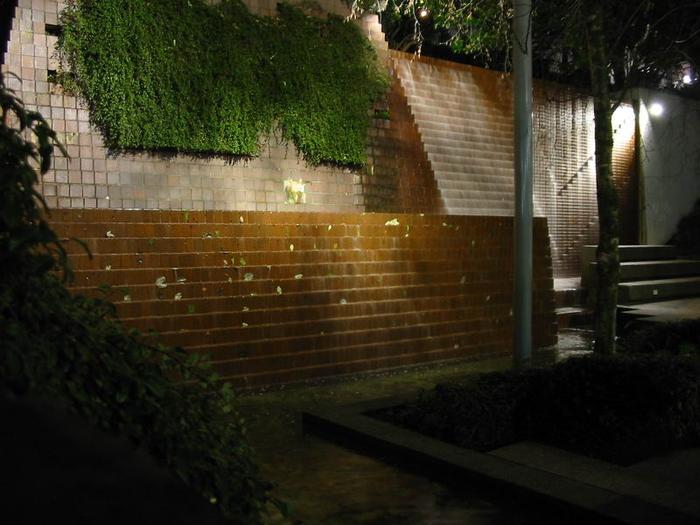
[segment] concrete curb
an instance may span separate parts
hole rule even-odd
[[[525,501],[539,505],[548,505],[554,509],[576,516],[576,522],[640,525],[660,524],[669,525],[694,524],[699,522],[697,517],[635,497],[527,466],[489,454],[461,448],[367,416],[367,412],[400,404],[407,398],[387,398],[324,409],[305,411],[302,415],[304,430],[336,441],[343,445],[371,455],[388,455],[401,461],[409,467],[454,483],[457,479],[461,485],[469,483],[477,484],[510,496],[521,497]]]

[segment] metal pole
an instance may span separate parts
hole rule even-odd
[[[514,362],[515,366],[526,366],[531,362],[532,340],[532,275],[533,271],[532,254],[533,209],[532,142],[532,55],[531,0],[514,0],[513,42],[514,86],[515,156],[515,206],[514,229],[515,276],[514,293]]]

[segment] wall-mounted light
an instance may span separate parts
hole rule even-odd
[[[649,106],[648,111],[651,116],[658,117],[662,115],[664,111],[664,107],[659,103],[653,103]]]

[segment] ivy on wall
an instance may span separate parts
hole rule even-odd
[[[102,132],[108,147],[122,149],[147,149],[254,156],[259,152],[259,138],[279,126],[284,138],[293,142],[311,164],[326,161],[347,165],[364,164],[369,109],[388,87],[388,79],[369,42],[354,24],[346,23],[339,17],[316,18],[285,4],[279,6],[279,17],[259,17],[251,14],[241,0],[225,0],[213,7],[200,0],[73,0],[62,14],[63,31],[58,47],[70,73],[61,75],[65,86],[75,90],[87,100],[93,122]]]

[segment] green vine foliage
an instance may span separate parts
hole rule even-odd
[[[0,341],[0,395],[12,391],[16,396],[28,393],[62,399],[98,427],[127,438],[146,449],[222,511],[233,523],[261,524],[261,513],[270,502],[268,484],[260,480],[244,437],[245,428],[234,408],[234,395],[229,384],[218,381],[203,358],[180,349],[161,346],[136,331],[127,331],[115,316],[114,306],[110,302],[70,294],[56,274],[70,275],[66,251],[46,221],[47,208],[35,188],[39,176],[49,169],[54,146],[60,148],[53,132],[39,113],[27,112],[20,101],[4,85],[0,75],[0,100],[3,115],[0,124]]]
[[[331,162],[346,165],[364,164],[369,109],[388,87],[388,76],[377,61],[375,51],[356,26],[332,15],[322,20],[282,3],[278,17],[259,17],[251,14],[241,0],[226,0],[212,7],[199,0],[73,0],[62,14],[63,31],[58,47],[69,69],[71,81],[65,87],[74,87],[88,101],[93,121],[103,133],[108,147],[254,156],[259,152],[260,137],[279,126],[285,139],[293,141],[310,163]]]

